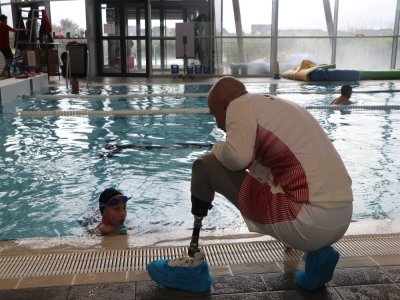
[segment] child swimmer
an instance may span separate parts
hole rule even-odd
[[[117,190],[112,188],[108,188],[103,191],[100,195],[99,200],[99,207],[102,217],[101,222],[97,225],[97,229],[100,231],[101,235],[118,235],[127,234],[127,227],[124,223],[126,218],[126,202],[131,198],[124,196],[121,192]]]

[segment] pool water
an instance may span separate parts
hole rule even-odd
[[[97,200],[101,191],[108,187],[116,187],[132,198],[127,204],[129,234],[144,237],[148,235],[161,239],[172,232],[175,238],[190,236],[193,218],[190,212],[190,187],[191,165],[196,158],[209,151],[208,145],[224,138],[224,133],[217,129],[213,118],[207,114],[180,114],[120,116],[63,116],[23,117],[13,112],[18,111],[159,109],[172,108],[199,108],[208,106],[204,95],[211,85],[187,85],[181,84],[122,87],[97,87],[83,92],[100,95],[98,99],[73,99],[66,94],[62,99],[43,99],[39,95],[30,99],[18,99],[5,107],[0,115],[1,142],[0,151],[0,239],[16,239],[40,237],[84,236],[94,220],[98,219]],[[325,130],[340,154],[353,180],[354,204],[353,221],[400,218],[400,110],[326,110],[312,109],[311,113]],[[336,96],[340,86],[332,85],[289,84],[271,85],[249,84],[248,91],[259,93],[272,93],[297,102],[302,105],[314,105],[327,104]],[[247,229],[238,211],[222,197],[217,196],[208,217],[204,219],[204,230],[209,233],[223,235],[234,235],[248,233]],[[353,86],[354,90],[366,92],[353,94],[352,101],[359,105],[377,105],[400,104],[399,84],[385,82]],[[144,93],[141,98],[106,98],[104,94],[125,94]],[[53,94],[63,94],[66,90],[52,89],[47,92]],[[200,97],[185,97],[183,93],[200,93]],[[161,97],[161,93],[180,95]],[[382,89],[383,93],[366,93]]]

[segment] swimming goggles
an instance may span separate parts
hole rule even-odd
[[[131,197],[123,196],[118,196],[120,197],[115,197],[110,199],[106,202],[104,203],[100,203],[100,208],[104,208],[105,207],[118,205],[120,202],[125,203],[130,199],[131,199]]]

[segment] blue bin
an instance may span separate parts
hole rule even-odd
[[[202,66],[200,65],[195,65],[195,74],[202,74]]]
[[[194,67],[192,66],[187,66],[186,71],[188,72],[186,73],[192,75],[194,72]]]
[[[209,74],[210,73],[210,69],[209,66],[202,66],[202,73],[205,74]]]
[[[179,66],[177,65],[171,65],[171,74],[179,74]]]

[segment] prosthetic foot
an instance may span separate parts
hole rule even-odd
[[[335,268],[337,263],[339,259],[339,254],[335,248],[331,246],[327,246],[317,250],[308,252],[306,259],[305,271],[301,271],[296,273],[295,280],[298,285],[302,288],[308,290],[314,290],[318,289],[322,287],[328,282],[332,279]]]
[[[205,260],[205,255],[199,248],[199,236],[203,218],[211,207],[210,203],[201,201],[192,196],[192,212],[194,215],[194,223],[192,236],[189,248],[188,249],[188,257],[173,259],[164,259],[153,261],[147,265],[147,270],[152,280],[166,287],[193,292],[205,292],[210,291],[212,280],[209,270],[208,264]]]
[[[168,260],[170,259],[163,259],[151,262],[147,266],[147,270],[152,280],[166,287],[193,292],[206,292],[210,290],[212,281],[209,270],[208,264],[205,260],[204,254],[200,252],[196,252],[195,257],[187,257]]]

